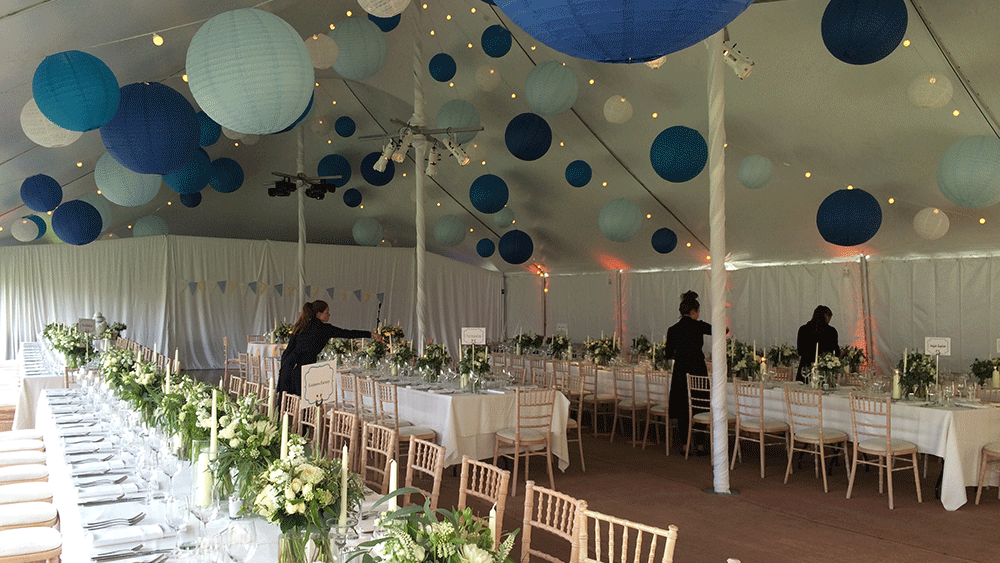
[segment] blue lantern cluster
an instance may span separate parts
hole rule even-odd
[[[134,83],[121,88],[121,102],[117,112],[111,120],[100,129],[102,139],[108,152],[121,164],[132,171],[144,174],[168,174],[179,170],[188,164],[198,147],[200,135],[200,128],[194,109],[184,96],[168,86],[157,83]]]
[[[22,199],[26,206],[37,212],[47,212],[56,209],[62,201],[63,195],[62,188],[56,180],[44,174],[39,174],[27,178],[22,182],[20,193]]]
[[[181,194],[192,194],[200,191],[208,184],[211,177],[211,160],[207,153],[204,149],[198,148],[193,157],[183,168],[175,172],[163,175],[163,181],[172,189]]]
[[[52,228],[57,237],[64,242],[74,245],[85,245],[97,239],[103,227],[103,222],[99,211],[91,204],[81,200],[74,200],[64,203],[54,210],[52,216]]]

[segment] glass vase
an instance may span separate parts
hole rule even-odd
[[[293,528],[281,534],[279,538],[279,554],[278,563],[308,563],[323,562],[330,563],[334,562],[329,531],[310,532],[303,528]]]

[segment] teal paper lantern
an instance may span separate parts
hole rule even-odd
[[[525,81],[525,93],[529,106],[537,113],[541,115],[558,115],[570,109],[575,102],[578,94],[578,83],[575,73],[570,67],[555,61],[547,61],[537,66],[530,71]]]
[[[159,191],[162,179],[159,175],[151,174],[139,174],[128,169],[115,160],[111,154],[107,152],[99,158],[94,171],[94,180],[102,195],[110,202],[123,207],[134,207],[144,205],[150,202]]]
[[[346,138],[350,137],[356,132],[356,125],[354,120],[348,116],[340,116],[335,123],[335,130],[339,136]]]
[[[351,177],[352,171],[349,161],[344,157],[338,154],[330,154],[321,159],[317,167],[318,176],[340,176],[340,178],[332,179],[324,179],[321,183],[332,185],[336,187],[341,187],[347,184]]]
[[[35,70],[32,81],[32,94],[42,114],[57,126],[67,130],[83,132],[97,129],[103,126],[116,114],[120,100],[119,85],[112,71],[98,57],[79,51],[71,50],[47,56]]]
[[[482,238],[477,244],[476,248],[479,255],[483,258],[488,258],[492,256],[495,252],[495,243],[491,240],[487,238]]]
[[[376,74],[383,66],[387,50],[387,46],[384,34],[379,27],[368,19],[359,18],[348,18],[337,23],[335,29],[331,30],[328,35],[336,42],[339,48],[339,56],[332,68],[345,78],[358,81],[366,79]]]
[[[209,182],[213,189],[221,193],[232,193],[241,187],[244,181],[244,173],[239,163],[232,159],[223,157],[212,162]]]
[[[501,238],[498,245],[498,250],[502,259],[508,263],[515,265],[521,264],[529,260],[533,253],[533,242],[530,236],[526,232],[515,229],[504,234]]]
[[[352,229],[352,236],[358,245],[372,247],[376,246],[381,242],[384,233],[383,228],[379,222],[371,218],[363,218],[356,221]]]
[[[588,163],[582,160],[577,160],[570,163],[567,167],[565,173],[566,180],[571,186],[578,187],[583,187],[588,184],[592,177],[592,170]]]
[[[165,235],[169,234],[169,228],[165,220],[160,217],[153,215],[139,218],[133,225],[132,232],[133,238]]]
[[[211,161],[204,149],[198,148],[194,156],[185,167],[174,173],[163,175],[163,181],[173,190],[181,194],[189,194],[198,192],[208,185],[211,175]]]
[[[955,204],[963,207],[976,209],[989,207],[1000,202],[1000,140],[993,136],[974,136],[961,139],[945,151],[940,160],[937,170],[937,181],[942,194]]]
[[[642,215],[639,206],[633,202],[624,198],[617,198],[605,204],[599,214],[598,223],[601,232],[610,240],[616,242],[626,242],[634,238],[640,230],[642,225]]]
[[[238,9],[222,13],[206,21],[193,36],[187,52],[186,67],[191,92],[200,107],[218,124],[239,133],[261,135],[282,131],[302,115],[308,104],[314,88],[314,70],[310,54],[299,33],[289,24],[277,16],[258,9]]]
[[[368,16],[369,20],[379,27],[380,30],[384,33],[390,32],[397,27],[401,20],[401,14],[397,14],[391,17],[384,18],[369,14]]]
[[[39,174],[27,178],[23,181],[20,190],[21,197],[26,206],[35,212],[46,212],[54,210],[62,202],[63,194],[62,188],[56,180],[44,174]]]
[[[457,70],[457,66],[453,57],[445,53],[438,53],[429,61],[429,71],[432,77],[439,82],[447,82],[455,76]]]
[[[659,134],[651,145],[650,154],[650,161],[655,171],[665,180],[676,183],[688,181],[697,176],[704,168],[707,161],[707,145],[701,134],[696,130],[682,126],[675,126],[664,130]]]
[[[491,57],[496,58],[504,56],[510,49],[512,45],[512,37],[510,33],[507,29],[500,25],[495,24],[488,27],[483,33],[481,37],[481,45],[485,53]]]
[[[737,177],[744,186],[750,189],[759,189],[764,187],[769,181],[773,173],[773,164],[769,159],[760,155],[750,155],[741,162],[737,170]]]
[[[515,220],[513,211],[509,207],[505,207],[493,215],[493,222],[496,227],[500,229],[505,229],[511,226]]]
[[[436,116],[435,125],[437,129],[460,128],[477,128],[481,126],[480,116],[474,105],[466,100],[458,99],[452,99],[442,105]],[[473,130],[472,132],[459,132],[454,134],[457,142],[463,144],[473,140],[478,132]]]
[[[467,228],[465,222],[459,217],[455,215],[445,215],[436,222],[434,228],[434,235],[436,240],[440,245],[448,247],[456,246],[465,240]]]
[[[665,254],[669,253],[676,248],[677,240],[676,233],[670,229],[664,227],[655,231],[651,238],[652,247],[660,254]]]
[[[64,242],[74,245],[84,245],[94,241],[98,238],[103,228],[103,224],[101,216],[97,209],[89,203],[79,200],[74,200],[64,203],[54,210],[52,216],[52,228],[57,237]]]
[[[199,111],[196,115],[199,125],[199,146],[203,147],[207,147],[216,143],[222,135],[221,126],[213,120],[203,111]]]
[[[509,195],[508,187],[504,180],[497,176],[490,174],[485,174],[475,179],[471,185],[469,195],[472,205],[479,211],[486,214],[496,213],[505,207],[507,203]]]
[[[47,230],[46,224],[42,218],[36,215],[29,215],[14,223],[10,228],[12,236],[17,240],[24,243],[31,242],[39,239],[44,236]]]

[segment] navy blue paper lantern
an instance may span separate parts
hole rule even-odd
[[[357,188],[352,188],[345,191],[343,197],[345,204],[349,207],[354,208],[359,206],[362,202],[363,198],[361,193]]]
[[[370,184],[374,186],[383,186],[389,183],[394,177],[394,162],[391,160],[388,161],[384,172],[377,172],[373,167],[375,163],[380,159],[381,152],[372,152],[365,156],[362,161],[360,166],[362,177]]]
[[[211,175],[211,161],[204,149],[198,148],[194,156],[185,167],[175,172],[163,176],[164,183],[173,190],[181,194],[190,194],[198,192],[208,185]]]
[[[712,35],[735,19],[751,4],[754,0],[620,0],[613,2],[602,0],[495,0],[497,5],[512,21],[529,35],[549,47],[570,56],[601,62],[622,63],[645,62],[689,47]]]
[[[511,154],[522,160],[532,161],[542,157],[550,147],[552,139],[551,129],[545,119],[538,115],[528,112],[514,117],[509,123],[506,129],[505,136],[506,145]]]
[[[401,21],[401,14],[397,14],[391,17],[385,18],[380,17],[369,14],[368,19],[374,23],[382,32],[387,33],[395,29]]]
[[[514,229],[504,234],[500,239],[498,246],[498,250],[502,259],[507,262],[514,265],[522,264],[530,259],[533,253],[533,242],[530,236],[526,233],[520,230]]]
[[[335,123],[335,132],[342,137],[347,138],[353,135],[356,130],[356,125],[354,120],[348,116],[340,116]]]
[[[321,159],[317,167],[317,172],[319,176],[342,176],[338,179],[324,179],[322,183],[332,185],[336,187],[341,187],[347,184],[351,177],[352,173],[350,164],[346,158],[338,154],[330,154]]]
[[[676,234],[670,228],[659,228],[652,236],[651,241],[652,246],[658,253],[663,254],[669,253],[676,248],[677,240]]]
[[[818,229],[824,240],[832,244],[843,246],[855,246],[867,242],[878,232],[882,219],[882,211],[876,199],[865,191],[858,189],[841,189],[831,194],[823,201],[818,210],[816,220]]]
[[[304,111],[300,114],[298,118],[288,126],[282,130],[276,133],[283,133],[287,132],[291,130],[308,116],[313,106],[314,100],[314,92],[310,98],[308,103]]]
[[[221,136],[222,131],[220,125],[213,120],[204,111],[199,111],[196,115],[199,125],[199,146],[204,147],[210,146],[216,143]]]
[[[704,168],[707,161],[707,145],[701,134],[696,130],[682,126],[675,126],[664,130],[655,139],[651,146],[650,153],[650,160],[654,169],[663,179],[676,183],[688,181],[697,176]]]
[[[489,258],[494,254],[495,250],[495,243],[491,240],[487,238],[482,238],[477,244],[476,249],[478,254],[483,258]]]
[[[221,193],[232,193],[242,186],[244,179],[244,172],[238,162],[229,158],[223,157],[215,160],[211,164],[211,174],[209,182],[213,189]]]
[[[185,206],[189,208],[193,208],[198,206],[202,201],[202,197],[203,197],[201,192],[197,192],[189,194],[181,194],[179,197],[181,203]]]
[[[39,174],[26,178],[22,183],[20,193],[22,199],[26,206],[37,212],[47,212],[56,209],[62,201],[63,195],[62,188],[56,180],[44,174]]]
[[[907,8],[904,0],[831,0],[824,12],[821,24],[822,37],[825,45],[832,55],[843,62],[856,65],[862,65],[874,63],[888,56],[899,44],[905,35],[908,21]]]
[[[582,160],[577,160],[570,163],[567,167],[565,173],[566,180],[571,186],[578,187],[582,187],[588,184],[592,177],[592,170],[589,164]]]
[[[103,227],[102,219],[99,211],[92,205],[82,200],[72,200],[61,205],[53,211],[52,220],[52,228],[57,237],[64,242],[75,245],[83,245],[92,242],[98,238]]]
[[[477,210],[483,213],[490,214],[495,213],[502,209],[507,203],[509,195],[508,187],[504,180],[497,176],[490,174],[485,174],[474,180],[470,188],[469,196],[472,204]]]
[[[63,129],[82,132],[98,129],[107,123],[118,110],[120,99],[119,85],[113,73],[100,59],[84,52],[72,50],[48,56],[36,68],[32,81],[32,94],[39,109],[44,116]]]
[[[132,171],[143,174],[168,174],[179,170],[188,164],[198,147],[200,129],[194,109],[184,96],[168,86],[157,83],[134,83],[121,88],[121,102],[115,116],[100,129],[102,139],[109,153],[121,164]]]
[[[509,31],[499,24],[488,27],[481,36],[481,44],[485,53],[491,57],[496,58],[502,57],[510,50],[512,43],[512,37]]]
[[[452,79],[456,75],[457,67],[455,60],[449,55],[445,53],[438,53],[430,60],[429,69],[431,76],[436,80],[440,82],[446,82]]]

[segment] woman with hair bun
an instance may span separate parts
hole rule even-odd
[[[330,313],[328,304],[321,300],[305,303],[299,317],[292,328],[288,344],[281,357],[281,363],[277,388],[278,393],[284,392],[296,395],[301,395],[301,366],[315,363],[319,354],[331,338],[376,338],[376,333],[371,331],[344,329],[328,324]]]
[[[831,353],[839,357],[841,353],[838,340],[838,331],[830,324],[833,314],[831,309],[824,305],[820,305],[815,308],[811,319],[799,328],[797,335],[797,347],[800,359],[796,380],[804,382],[805,378],[804,374],[809,372],[816,359],[817,348],[820,355]]]
[[[669,416],[678,420],[678,431],[683,440],[687,435],[689,423],[688,394],[687,374],[707,376],[707,367],[703,350],[703,337],[712,333],[712,325],[699,319],[700,305],[697,292],[687,291],[681,297],[679,308],[681,316],[679,321],[668,329],[666,344],[666,358],[674,360],[669,396]]]

